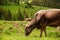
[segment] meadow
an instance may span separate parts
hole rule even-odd
[[[39,37],[40,33],[40,30],[34,29],[30,35],[29,36],[25,36],[25,29],[24,31],[25,27],[25,25],[29,22],[27,21],[0,21],[0,40],[60,40],[60,32],[57,32],[56,28],[47,26],[47,30],[46,28],[47,34],[49,36],[45,37],[44,34],[43,32],[43,37]],[[16,23],[17,23],[17,25],[13,25]],[[17,30],[18,29],[20,30]]]

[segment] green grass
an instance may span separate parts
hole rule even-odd
[[[36,6],[33,5],[32,7],[34,8],[25,8],[26,5],[24,4],[22,4],[18,6],[16,5],[12,5],[0,6],[1,9],[2,7],[6,10],[10,9],[10,10],[12,14],[13,15],[17,13],[19,8],[21,12],[24,13],[24,8],[26,11],[26,12],[30,18],[31,16],[32,18],[34,14],[38,11],[44,9],[48,9],[48,7]],[[31,15],[32,13],[32,16]]]
[[[60,32],[58,32],[57,33],[56,28],[50,27],[47,26],[47,30],[46,28],[47,32],[47,35],[49,36],[45,37],[43,32],[43,37],[39,37],[40,33],[40,30],[34,29],[32,33],[28,36],[26,38],[25,34],[25,30],[24,32],[25,25],[29,22],[25,21],[0,21],[0,29],[4,30],[0,32],[0,40],[60,40]],[[14,22],[17,22],[18,24],[19,29],[20,27],[19,31],[20,29],[19,33],[16,26],[14,26]],[[13,29],[11,32],[9,29],[11,26]]]
[[[16,5],[6,5],[0,6],[0,8],[2,8],[6,10],[10,10],[10,11],[12,15],[12,19],[10,20],[16,20],[17,22],[18,18],[18,14],[20,12],[18,12],[20,8],[21,13],[24,14],[24,13],[24,9],[28,15],[29,18],[33,18],[34,14],[38,11],[40,10],[49,9],[48,7],[36,6],[32,5],[32,7],[30,8],[25,8],[26,5],[24,4],[22,4],[18,6]],[[23,19],[24,17],[24,16],[23,14]],[[0,19],[1,21],[1,17]],[[22,17],[21,16],[21,18],[22,18]],[[2,19],[3,19],[3,18],[2,17]]]

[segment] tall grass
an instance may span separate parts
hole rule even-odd
[[[44,10],[44,9],[49,9],[47,7],[42,7],[42,6],[34,6],[33,4],[31,8],[25,8],[26,5],[25,4],[21,4],[22,5],[16,6],[16,5],[10,5],[10,6],[0,6],[1,9],[3,7],[5,10],[10,10],[11,13],[13,18],[12,19],[14,20],[14,17],[15,19],[17,18],[16,14],[18,14],[18,9],[20,9],[21,13],[24,14],[24,10],[26,10],[27,15],[31,18],[33,18],[34,14],[38,11],[43,9]],[[23,15],[24,16],[24,15]],[[16,17],[16,18],[15,17]]]

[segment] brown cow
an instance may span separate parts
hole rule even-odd
[[[41,10],[37,12],[29,24],[26,25],[25,32],[26,37],[27,36],[31,33],[34,28],[40,29],[41,31],[40,37],[42,37],[42,33],[44,30],[45,36],[47,36],[46,31],[46,26],[49,26],[56,27],[60,26],[60,9],[49,9],[47,10]]]

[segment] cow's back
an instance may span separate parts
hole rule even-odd
[[[47,22],[48,25],[51,26],[56,26],[60,25],[60,9],[52,9],[48,10],[48,11],[45,15]]]
[[[46,18],[50,18],[48,19],[53,18],[60,17],[60,9],[51,9],[47,10],[47,12],[45,14]]]

